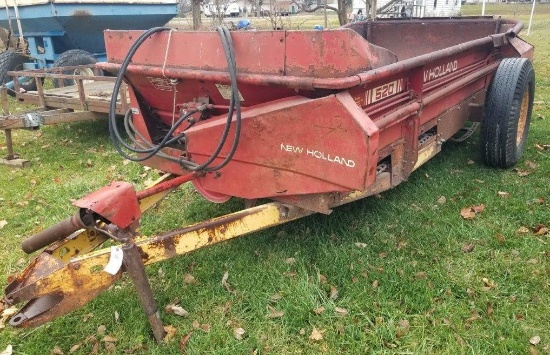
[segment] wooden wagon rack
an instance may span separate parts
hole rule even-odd
[[[12,129],[28,129],[35,130],[45,125],[82,121],[105,118],[109,110],[115,78],[106,76],[98,75],[94,65],[70,67],[40,70],[11,71],[7,73],[14,78],[14,89],[16,102],[37,106],[35,108],[21,112],[10,114],[8,99],[8,90],[4,85],[1,90],[2,115],[0,117],[0,129],[4,131],[8,156],[0,157],[0,163],[22,167],[29,166],[30,162],[20,157],[14,152],[13,146]],[[116,113],[122,115],[129,109],[129,99],[124,85],[117,98]],[[37,84],[37,90],[28,92],[20,89],[18,79],[22,77],[33,77]],[[68,72],[73,72],[87,68],[94,69],[95,76],[87,76],[68,74],[62,74]],[[44,82],[47,79],[55,80],[59,83],[59,87],[51,89],[44,89]],[[76,85],[63,86],[65,80],[73,80]]]

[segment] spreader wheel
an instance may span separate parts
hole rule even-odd
[[[531,61],[525,58],[508,58],[502,60],[498,67],[488,92],[485,104],[485,113],[481,127],[481,137],[482,157],[485,164],[492,167],[503,168],[508,168],[516,164],[523,152],[528,133],[532,111],[535,86],[535,76]]]

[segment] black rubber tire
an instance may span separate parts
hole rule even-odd
[[[8,50],[0,54],[0,84],[4,84],[9,82],[13,80],[13,77],[7,75],[7,71],[23,70],[23,64],[29,61],[29,58],[12,50]],[[36,82],[34,78],[29,78],[19,85],[21,88],[27,91],[34,91],[37,89]],[[11,90],[8,90],[8,93],[13,96],[16,94]]]
[[[483,162],[489,166],[499,168],[510,168],[518,162],[524,150],[528,134],[532,112],[535,89],[535,73],[531,62],[525,58],[507,58],[502,60],[498,67],[488,91],[485,104],[484,116],[481,126],[481,150]]]
[[[65,52],[61,54],[53,64],[53,68],[56,68],[68,66],[73,66],[94,64],[97,63],[97,59],[93,55],[86,51],[78,49],[73,49]],[[75,85],[75,81],[71,79],[63,79],[63,86],[68,86]],[[61,72],[64,74],[76,74],[74,70],[68,70]],[[60,86],[58,79],[53,79],[53,84],[56,88]],[[98,75],[102,75],[101,71]]]

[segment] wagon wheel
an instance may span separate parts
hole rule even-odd
[[[0,84],[4,84],[9,82],[14,79],[6,74],[9,71],[23,70],[23,64],[30,60],[25,56],[12,50],[8,50],[0,54]],[[31,77],[24,77],[20,82],[19,87],[27,91],[34,91],[37,87],[35,78]],[[8,93],[13,96],[16,93],[11,90],[8,90]]]
[[[523,152],[528,133],[532,111],[535,86],[535,75],[531,62],[524,58],[509,58],[501,60],[489,89],[485,105],[485,113],[481,128],[481,135],[482,157],[485,164],[492,167],[503,168],[508,168],[516,164]]]
[[[97,59],[93,55],[86,51],[78,49],[72,49],[74,50],[69,50],[61,54],[54,63],[52,68],[58,68],[71,66],[88,65],[97,63]],[[75,75],[90,76],[94,76],[94,72],[92,68],[82,68],[78,69],[65,70],[61,74]],[[63,79],[63,86],[67,86],[76,85],[75,80],[69,79]],[[53,84],[56,88],[62,86],[58,79],[53,79]],[[102,75],[101,71],[98,75]]]

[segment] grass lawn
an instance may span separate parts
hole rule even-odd
[[[189,354],[386,353],[413,353],[550,354],[550,240],[547,228],[550,223],[550,5],[538,5],[529,37],[522,37],[535,45],[536,95],[530,134],[523,159],[514,170],[497,170],[483,167],[478,150],[478,133],[463,144],[447,143],[441,153],[413,174],[408,181],[382,195],[337,208],[330,216],[314,215],[298,221],[147,267],[163,322],[175,331],[173,338],[161,346],[155,342],[129,279],[125,278],[83,308],[35,329],[0,329],[0,352],[11,345],[15,354],[122,353],[177,354],[183,349]],[[16,169],[0,166],[0,222],[0,288],[6,287],[8,276],[22,269],[31,259],[18,249],[22,239],[74,213],[71,201],[116,179],[128,180],[140,188],[158,177],[158,172],[131,163],[126,165],[110,145],[105,121],[46,126],[39,131],[14,131],[18,153],[32,161],[30,169]],[[240,200],[218,205],[203,201],[189,186],[173,193],[143,218],[143,233],[149,235],[243,208]],[[487,4],[486,14],[522,19],[527,25],[530,5]],[[485,210],[470,221],[460,217],[461,208],[483,204]],[[177,303],[190,313],[185,317],[165,312],[164,306]],[[480,14],[481,5],[464,5],[462,14]],[[226,272],[233,292],[229,293],[221,282]],[[6,155],[4,136],[0,136],[0,155]],[[240,327],[245,335],[235,336]]]

